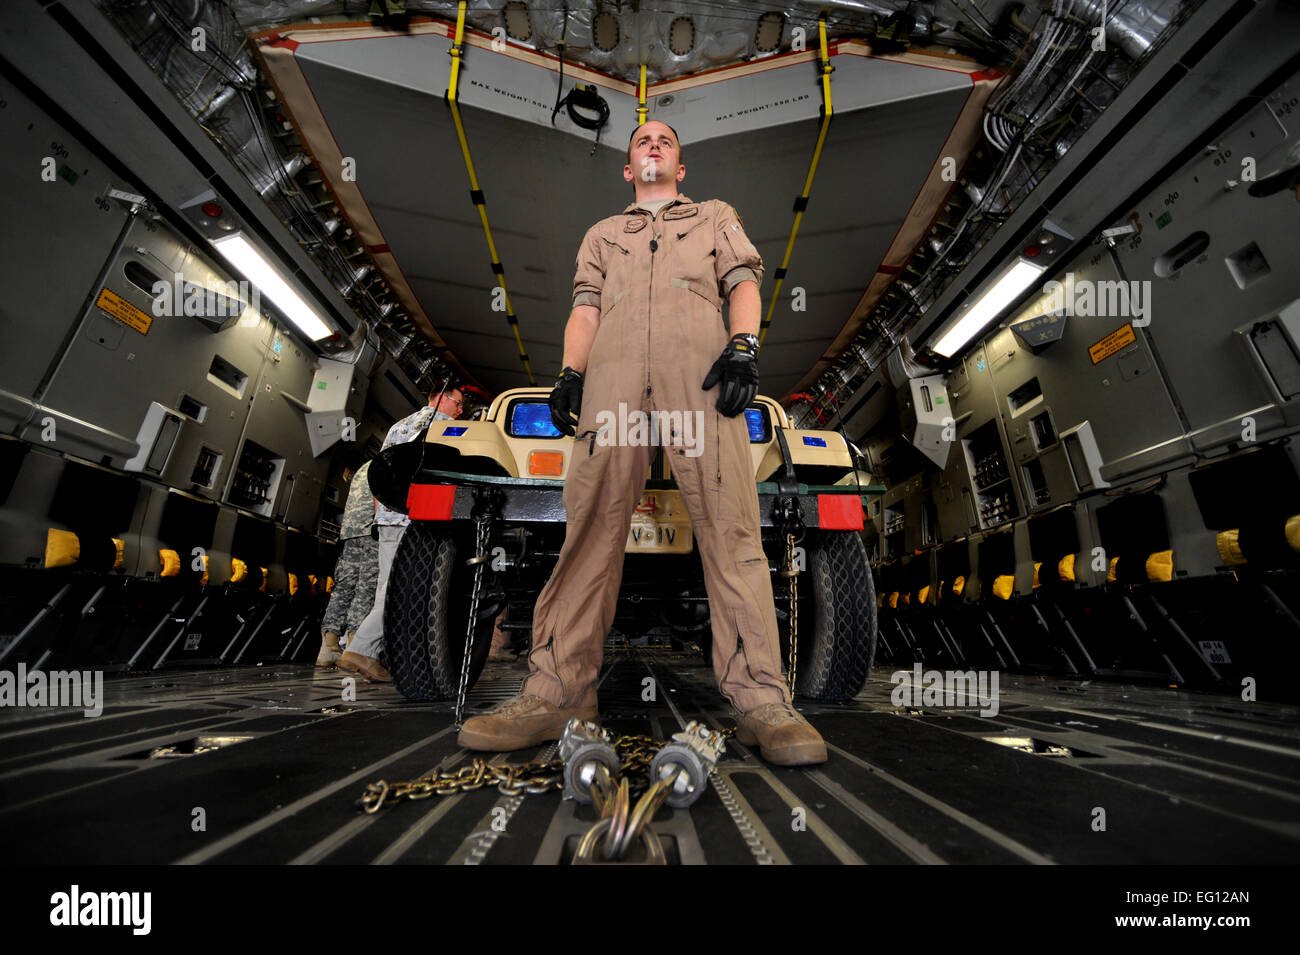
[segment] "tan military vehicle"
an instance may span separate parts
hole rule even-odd
[[[495,619],[504,608],[506,631],[528,631],[534,601],[550,574],[565,536],[564,481],[575,438],[561,435],[551,422],[547,387],[505,391],[475,420],[434,422],[422,442],[390,449],[370,468],[372,490],[385,504],[406,511],[412,519],[396,555],[388,586],[384,629],[388,667],[399,690],[414,700],[447,699],[477,678],[487,656]],[[864,497],[884,489],[862,483],[844,438],[838,432],[794,429],[781,405],[761,395],[744,413],[750,434],[764,545],[771,566],[783,655],[788,654],[791,623],[790,580],[796,582],[797,694],[827,700],[852,698],[864,686],[875,654],[877,602],[862,536]],[[613,629],[633,640],[656,629],[677,643],[711,647],[708,598],[687,512],[661,447],[653,447],[646,489],[634,512],[626,544],[625,570]],[[626,443],[629,436],[614,430],[645,425],[689,443],[691,422],[611,422],[602,439]]]

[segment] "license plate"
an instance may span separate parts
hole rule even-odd
[[[625,547],[625,552],[643,552],[676,554],[689,553],[693,546],[692,527],[677,495],[659,492],[644,494],[634,514]]]

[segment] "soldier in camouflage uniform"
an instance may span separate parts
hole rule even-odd
[[[409,524],[408,516],[377,503],[374,520],[378,527],[378,576],[373,607],[356,630],[355,638],[336,663],[340,669],[361,675],[369,682],[391,682],[391,676],[378,658],[383,648],[383,619],[387,582],[393,559],[404,531]],[[436,383],[428,395],[428,405],[394,424],[388,432],[382,449],[415,440],[435,420],[449,420],[459,417],[463,409],[463,392],[448,379]]]
[[[323,641],[316,663],[317,667],[334,665],[342,653],[339,640],[340,635],[346,633],[349,641],[372,607],[378,578],[378,543],[372,535],[375,505],[368,483],[369,462],[365,462],[352,477],[340,529],[340,540],[343,546],[334,571],[334,587],[322,623]]]

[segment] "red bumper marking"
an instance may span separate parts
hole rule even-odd
[[[831,530],[862,530],[864,526],[863,517],[863,507],[857,495],[818,494],[818,522],[820,528]]]
[[[414,520],[448,520],[452,518],[455,493],[455,485],[435,485],[413,484],[409,487],[407,503],[409,517]]]

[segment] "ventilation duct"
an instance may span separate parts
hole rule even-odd
[[[927,376],[933,374],[933,370],[915,361],[915,353],[908,341],[903,340],[894,350],[890,352],[886,360],[887,373],[891,383],[896,388],[902,388],[909,380]]]

